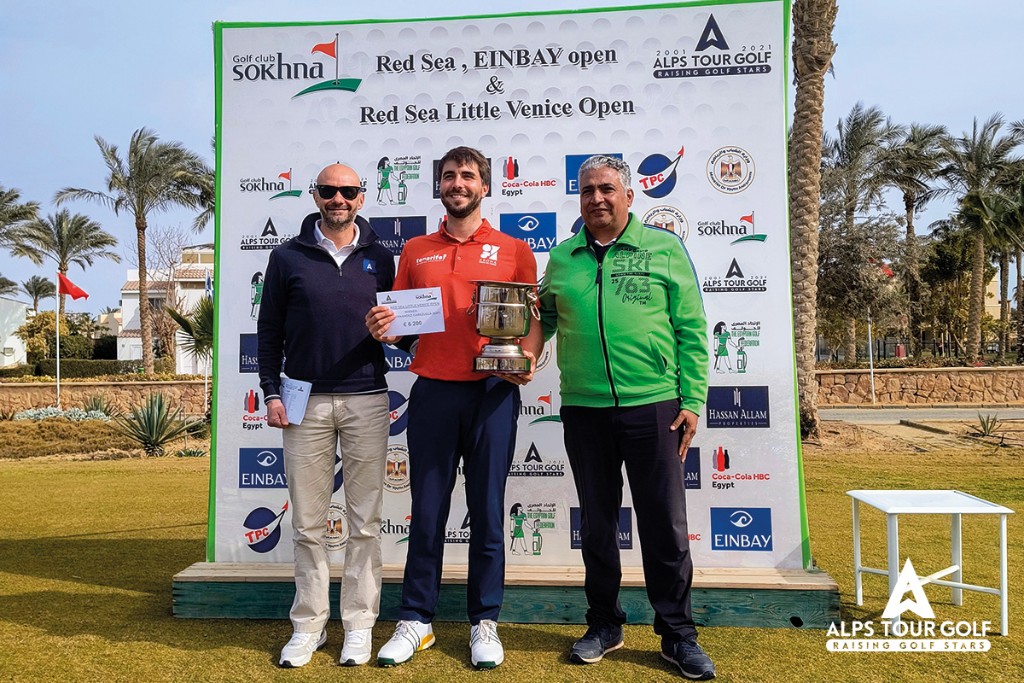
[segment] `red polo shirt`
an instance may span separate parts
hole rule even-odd
[[[470,281],[483,280],[536,283],[536,260],[531,250],[525,242],[497,231],[484,219],[478,229],[464,242],[459,242],[448,234],[444,223],[437,232],[409,239],[402,252],[393,289],[397,290],[437,287],[441,288],[445,321],[445,332],[422,334],[410,370],[423,377],[452,381],[470,381],[482,379],[490,373],[473,372],[473,361],[488,340],[476,332],[476,316],[467,314],[476,287]]]

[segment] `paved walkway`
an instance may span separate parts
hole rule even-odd
[[[980,413],[984,415],[995,415],[1001,420],[1024,420],[1024,407],[958,407],[888,408],[839,408],[819,409],[819,417],[823,420],[839,420],[861,425],[882,424],[899,424],[902,419],[917,422],[956,421],[976,422]]]

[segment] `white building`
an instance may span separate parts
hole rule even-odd
[[[13,333],[25,323],[32,309],[31,305],[6,297],[0,297],[0,368],[27,363],[27,354],[24,342]]]
[[[180,263],[173,267],[173,273],[154,271],[148,273],[148,298],[151,306],[158,311],[169,305],[187,314],[207,293],[208,282],[212,288],[214,274],[214,249],[212,244],[203,244],[183,248]],[[142,358],[141,327],[139,304],[138,269],[129,269],[126,281],[121,290],[121,316],[122,326],[118,336],[117,360],[137,360]],[[175,355],[175,371],[179,374],[209,374],[206,362],[196,358],[182,349],[183,336],[178,333]]]

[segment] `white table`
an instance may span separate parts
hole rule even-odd
[[[1006,533],[1007,515],[1015,512],[1011,509],[959,491],[951,490],[853,490],[846,493],[852,497],[853,533],[856,598],[857,605],[863,605],[862,573],[888,575],[890,597],[895,587],[900,572],[898,538],[898,514],[949,514],[951,518],[951,561],[955,568],[950,581],[933,579],[929,582],[951,588],[953,605],[963,605],[962,590],[968,590],[997,595],[1001,601],[1001,635],[1008,635],[1007,548]],[[961,517],[965,514],[996,514],[1000,516],[1000,585],[999,589],[963,583]],[[859,505],[863,502],[886,513],[888,557],[888,571],[861,566]]]

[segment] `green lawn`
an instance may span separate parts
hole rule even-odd
[[[100,461],[0,460],[5,520],[0,547],[0,681],[248,681],[281,680],[432,681],[436,680],[545,681],[676,681],[682,678],[656,655],[658,641],[648,627],[627,627],[626,647],[593,667],[566,665],[565,652],[582,629],[568,626],[502,625],[501,634],[507,650],[507,663],[493,672],[476,672],[469,668],[466,624],[437,624],[438,645],[402,667],[383,671],[374,666],[346,669],[335,665],[341,638],[340,623],[330,624],[328,646],[304,669],[286,671],[275,668],[277,652],[291,632],[286,621],[181,620],[171,617],[171,576],[204,555],[208,460],[167,458]],[[722,628],[702,629],[701,641],[714,658],[722,681],[1019,681],[1024,680],[1024,576],[1020,519],[1010,517],[1010,637],[991,636],[992,650],[983,654],[840,654],[825,651],[825,631]],[[866,606],[853,605],[850,503],[844,492],[854,488],[959,488],[1024,512],[1024,462],[1005,451],[976,450],[938,454],[808,452],[804,457],[812,543],[816,561],[840,583],[845,619],[877,618],[887,600],[885,577],[865,577]],[[901,539],[922,575],[948,566],[948,520],[928,517],[901,518]],[[964,519],[966,581],[997,586],[997,517]],[[938,619],[999,620],[996,597],[965,592],[965,607],[951,607],[948,589],[926,589]],[[870,509],[862,514],[867,564],[884,566],[884,523],[882,514]],[[387,636],[392,624],[382,624],[375,634],[375,647]]]

